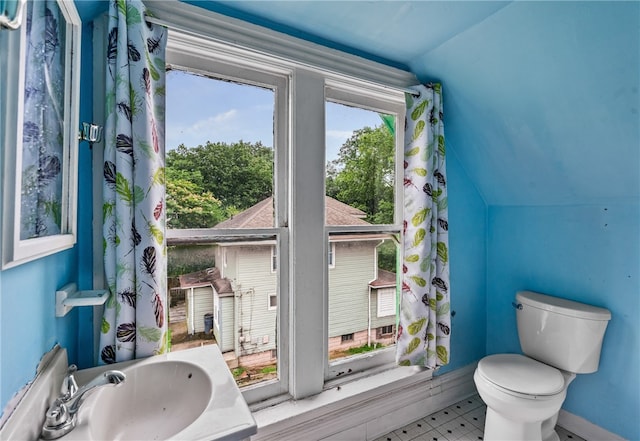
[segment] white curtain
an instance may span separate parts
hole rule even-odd
[[[445,145],[441,85],[436,83],[415,87],[416,94],[406,93],[407,108],[405,129],[404,176],[404,225],[403,238],[404,244],[402,288],[397,346],[397,362],[401,365],[418,365],[434,369],[450,361],[450,347],[449,343],[451,331],[448,230],[448,205],[446,179]]]
[[[108,34],[105,143],[103,177],[103,236],[105,273],[110,293],[104,313],[100,346],[101,363],[110,363],[148,356],[165,352],[167,343],[167,314],[164,163],[165,53],[167,30],[144,21],[145,8],[141,0],[114,0],[110,2]]]

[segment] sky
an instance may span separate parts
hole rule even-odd
[[[253,143],[260,141],[266,146],[273,147],[273,118],[274,96],[272,90],[220,81],[174,70],[167,72],[166,119],[166,150],[174,149],[181,144],[190,147],[204,144],[208,141],[231,143],[241,140]],[[327,103],[326,128],[327,160],[335,159],[342,144],[359,128],[379,126],[382,122],[377,112],[331,103]]]

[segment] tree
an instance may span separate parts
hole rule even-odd
[[[213,226],[227,218],[227,214],[222,205],[210,192],[203,191],[200,184],[202,177],[198,171],[189,173],[166,168],[166,200],[167,228],[204,228]]]
[[[327,164],[326,190],[328,195],[367,213],[367,221],[374,224],[393,223],[394,191],[395,169],[394,171],[395,146],[394,137],[386,126],[382,125],[375,128],[366,127],[355,131],[351,137],[341,147],[337,158]]]
[[[259,143],[253,144],[241,141],[231,144],[219,142],[214,143],[208,142],[203,146],[189,148],[181,144],[178,148],[167,153],[167,169],[182,173],[181,177],[185,177],[189,181],[201,187],[202,191],[208,192],[221,203],[225,210],[243,210],[272,195],[273,179],[273,150]]]
[[[383,117],[384,124],[375,128],[366,127],[355,131],[341,148],[336,159],[327,163],[326,175],[326,191],[328,195],[349,205],[361,209],[367,214],[366,220],[373,224],[390,224],[394,223],[395,140],[391,130],[393,126]],[[378,247],[378,267],[396,273],[396,246],[392,240],[387,240]]]

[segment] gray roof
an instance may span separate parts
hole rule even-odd
[[[368,284],[370,287],[375,288],[396,287],[396,274],[392,272],[379,268],[378,269],[378,278]]]
[[[181,275],[179,276],[180,288],[182,289],[193,288],[212,285],[218,294],[232,293],[233,291],[230,280],[226,278],[222,278],[219,268],[211,267],[204,270]]]
[[[273,197],[269,197],[249,208],[235,215],[231,218],[217,224],[214,228],[227,228],[231,229],[236,228],[270,228],[274,226],[274,222]],[[326,195],[325,200],[326,212],[325,210],[326,222],[329,225],[370,225],[364,219],[367,215],[363,211],[343,203]]]

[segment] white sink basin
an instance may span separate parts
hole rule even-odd
[[[257,432],[256,424],[216,345],[202,347],[156,356],[141,360],[116,364],[76,372],[76,378],[80,386],[106,369],[120,370],[126,374],[126,381],[116,387],[110,386],[103,387],[88,397],[78,413],[78,426],[60,440],[158,440],[177,439],[200,440],[242,440]]]

